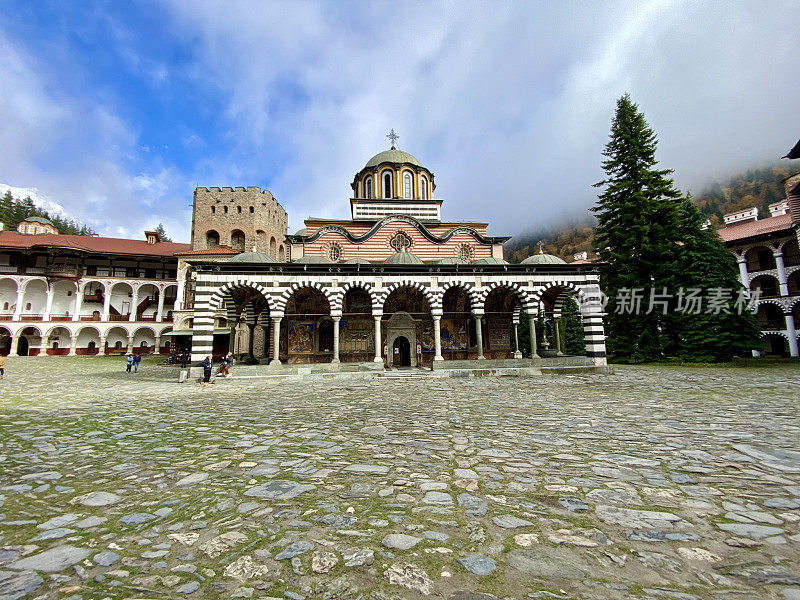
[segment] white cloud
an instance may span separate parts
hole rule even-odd
[[[496,233],[515,233],[527,225],[588,206],[596,193],[590,185],[600,178],[601,150],[606,141],[616,98],[629,90],[660,135],[663,166],[675,168],[680,186],[698,186],[711,175],[774,156],[797,136],[786,132],[786,123],[793,118],[800,61],[796,60],[791,3],[773,5],[768,12],[759,4],[674,3],[660,0],[640,3],[577,3],[550,5],[524,3],[268,4],[179,1],[170,4],[174,21],[184,35],[197,35],[198,62],[194,69],[230,95],[227,111],[233,137],[254,157],[264,148],[281,147],[287,165],[264,175],[271,179],[270,188],[288,205],[294,228],[305,215],[346,216],[351,175],[374,153],[383,148],[385,131],[394,126],[401,134],[400,147],[412,152],[437,173],[438,194],[446,199],[445,216],[491,220]],[[244,177],[257,175],[258,160],[238,168]]]
[[[187,239],[191,214],[189,210],[174,207],[187,204],[179,197],[190,198],[190,185],[177,171],[151,162],[141,167],[138,160],[140,152],[135,129],[116,115],[112,107],[103,104],[90,94],[84,97],[72,97],[60,92],[59,77],[0,32],[0,79],[3,83],[3,101],[0,105],[0,176],[7,185],[35,189],[38,202],[46,208],[58,207],[70,217],[76,218],[103,234],[142,238],[144,230],[163,220],[173,234]]]

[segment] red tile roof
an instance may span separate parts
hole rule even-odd
[[[723,242],[729,242],[771,233],[779,231],[791,229],[792,225],[792,219],[790,214],[787,214],[774,217],[770,217],[755,221],[749,221],[744,223],[736,224],[720,229],[717,232]]]
[[[120,254],[146,256],[171,257],[178,253],[186,252],[190,249],[190,245],[181,243],[165,242],[150,244],[145,240],[137,240],[102,237],[55,234],[25,235],[10,231],[0,231],[0,249],[13,249],[44,250],[50,248],[70,249],[84,252],[106,254]]]

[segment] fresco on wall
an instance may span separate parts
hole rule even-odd
[[[429,308],[428,303],[423,293],[415,288],[405,287],[396,290],[391,293],[387,299],[384,306],[384,314],[388,314],[400,311],[404,311],[412,314],[419,315],[429,313]]]
[[[463,288],[457,287],[450,287],[445,293],[443,299],[443,309],[445,313],[469,313],[471,309],[471,305],[467,293]]]
[[[432,321],[421,324],[418,328],[418,338],[422,346],[422,351],[435,351],[435,341]]]
[[[442,350],[466,350],[468,347],[468,335],[466,323],[463,319],[442,318],[441,323],[441,338]]]
[[[371,314],[372,307],[370,297],[366,291],[360,289],[356,289],[348,292],[345,297],[343,310],[344,314],[351,314],[362,313]]]
[[[373,321],[372,317],[351,317],[340,321],[340,354],[367,353],[374,352],[374,344]]]
[[[288,352],[291,354],[310,354],[314,353],[314,338],[315,324],[306,322],[290,321],[288,325]]]
[[[328,301],[322,293],[315,289],[309,288],[302,288],[292,295],[286,306],[286,314],[314,315],[328,315],[330,310]]]

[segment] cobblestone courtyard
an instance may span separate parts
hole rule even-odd
[[[375,599],[435,597],[486,600],[479,593],[515,598],[800,598],[800,426],[797,364],[761,368],[699,369],[618,366],[613,376],[305,382],[224,381],[208,388],[173,382],[175,371],[146,361],[140,374],[126,375],[121,359],[10,359],[0,398],[0,598],[278,598]]]

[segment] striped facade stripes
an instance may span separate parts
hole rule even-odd
[[[272,329],[274,320],[268,317],[283,318],[288,300],[299,290],[308,287],[318,290],[329,301],[331,316],[342,316],[345,294],[352,290],[362,289],[370,296],[373,315],[381,316],[386,301],[393,291],[406,287],[418,289],[428,301],[432,315],[442,315],[443,296],[449,289],[460,287],[467,293],[473,314],[482,315],[487,297],[495,290],[506,289],[519,301],[512,316],[517,320],[522,311],[537,316],[544,294],[555,294],[553,316],[560,316],[565,297],[573,296],[580,306],[588,356],[595,358],[597,364],[605,364],[605,342],[602,299],[597,273],[559,274],[558,279],[546,274],[504,272],[495,274],[490,272],[395,274],[376,271],[368,275],[359,274],[357,278],[340,281],[336,273],[326,272],[296,274],[270,272],[254,275],[198,271],[196,277],[192,359],[197,364],[212,351],[214,322],[224,302],[229,324],[243,319],[248,325],[259,324]],[[263,296],[267,304],[261,314],[256,314],[251,301],[238,316],[233,301],[234,291],[248,287]]]

